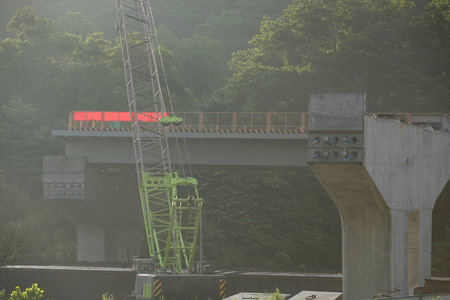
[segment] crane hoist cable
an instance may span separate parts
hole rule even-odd
[[[181,273],[192,270],[201,224],[201,211],[204,200],[199,197],[196,178],[186,177],[183,163],[181,161],[181,151],[177,138],[173,135],[180,161],[179,167],[182,174],[181,178],[172,165],[167,133],[171,127],[181,124],[182,119],[174,115],[167,78],[157,37],[155,24],[149,0],[116,0],[118,22],[116,26],[120,37],[128,105],[130,114],[132,137],[139,191],[150,258],[154,259],[157,273]],[[159,69],[161,69],[165,84],[165,90],[161,86]],[[153,120],[145,122],[139,117],[143,115]],[[170,109],[166,110],[165,96]]]

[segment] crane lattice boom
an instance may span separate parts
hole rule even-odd
[[[164,69],[158,44],[151,8],[148,0],[116,0],[118,22],[115,26],[120,35],[127,93],[136,166],[140,195],[150,255],[154,259],[158,273],[164,273],[169,271],[181,274],[184,269],[192,270],[200,223],[201,211],[203,200],[198,196],[197,181],[190,177],[181,178],[173,169],[171,161],[165,127],[178,125],[182,119],[172,115],[173,110],[170,104],[170,111],[166,112],[163,94],[167,95],[170,102],[170,96],[167,84],[164,91],[161,86],[159,68],[163,71],[164,77]],[[155,122],[147,122],[153,118]]]

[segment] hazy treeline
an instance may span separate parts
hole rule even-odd
[[[309,94],[324,92],[366,92],[369,111],[405,111],[450,112],[450,54],[450,4],[449,0],[419,1],[381,0],[294,0],[219,0],[168,1],[154,0],[154,9],[165,66],[176,111],[306,111]],[[69,112],[73,110],[127,110],[120,47],[117,43],[113,24],[116,20],[114,1],[8,0],[0,4],[0,19],[7,28],[0,30],[0,198],[0,222],[26,238],[25,258],[34,261],[70,262],[75,259],[76,235],[73,225],[46,205],[42,198],[42,156],[63,153],[63,143],[51,137],[50,129],[65,129]],[[340,216],[307,167],[294,170],[195,170],[205,202],[204,238],[205,260],[215,260],[219,265],[272,268],[326,267],[340,268]]]

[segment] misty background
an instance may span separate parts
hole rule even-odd
[[[446,0],[421,1],[365,0],[328,1],[324,0],[154,0],[152,4],[175,110],[180,111],[306,111],[310,94],[329,92],[366,92],[368,112],[450,112],[450,2]],[[9,259],[14,262],[76,264],[76,233],[73,224],[44,202],[42,192],[42,158],[46,155],[58,155],[64,152],[62,141],[51,137],[50,130],[67,128],[69,112],[75,110],[127,110],[121,53],[114,27],[117,18],[114,0],[1,0],[0,8],[0,239],[12,236],[24,243]],[[341,269],[341,237],[339,213],[307,167],[295,169],[246,170],[234,169],[194,169],[204,203],[204,259],[216,261],[219,266],[293,270],[304,269]],[[434,221],[433,254],[435,271],[450,272],[450,222],[448,205]]]

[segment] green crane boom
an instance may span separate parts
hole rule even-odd
[[[171,103],[169,90],[160,53],[150,4],[148,0],[116,0],[118,22],[116,26],[120,36],[129,110],[131,119],[131,127],[140,196],[150,256],[154,261],[158,273],[173,273],[180,274],[187,270],[192,271],[201,218],[201,211],[203,200],[198,194],[196,179],[184,176],[184,169],[182,169],[183,177],[179,177],[173,168],[166,134],[168,126],[181,125],[182,119],[172,115],[173,109]],[[166,83],[163,90],[161,86],[159,69]],[[169,112],[167,112],[163,94],[168,98]],[[148,111],[148,118],[144,121],[139,118]]]

